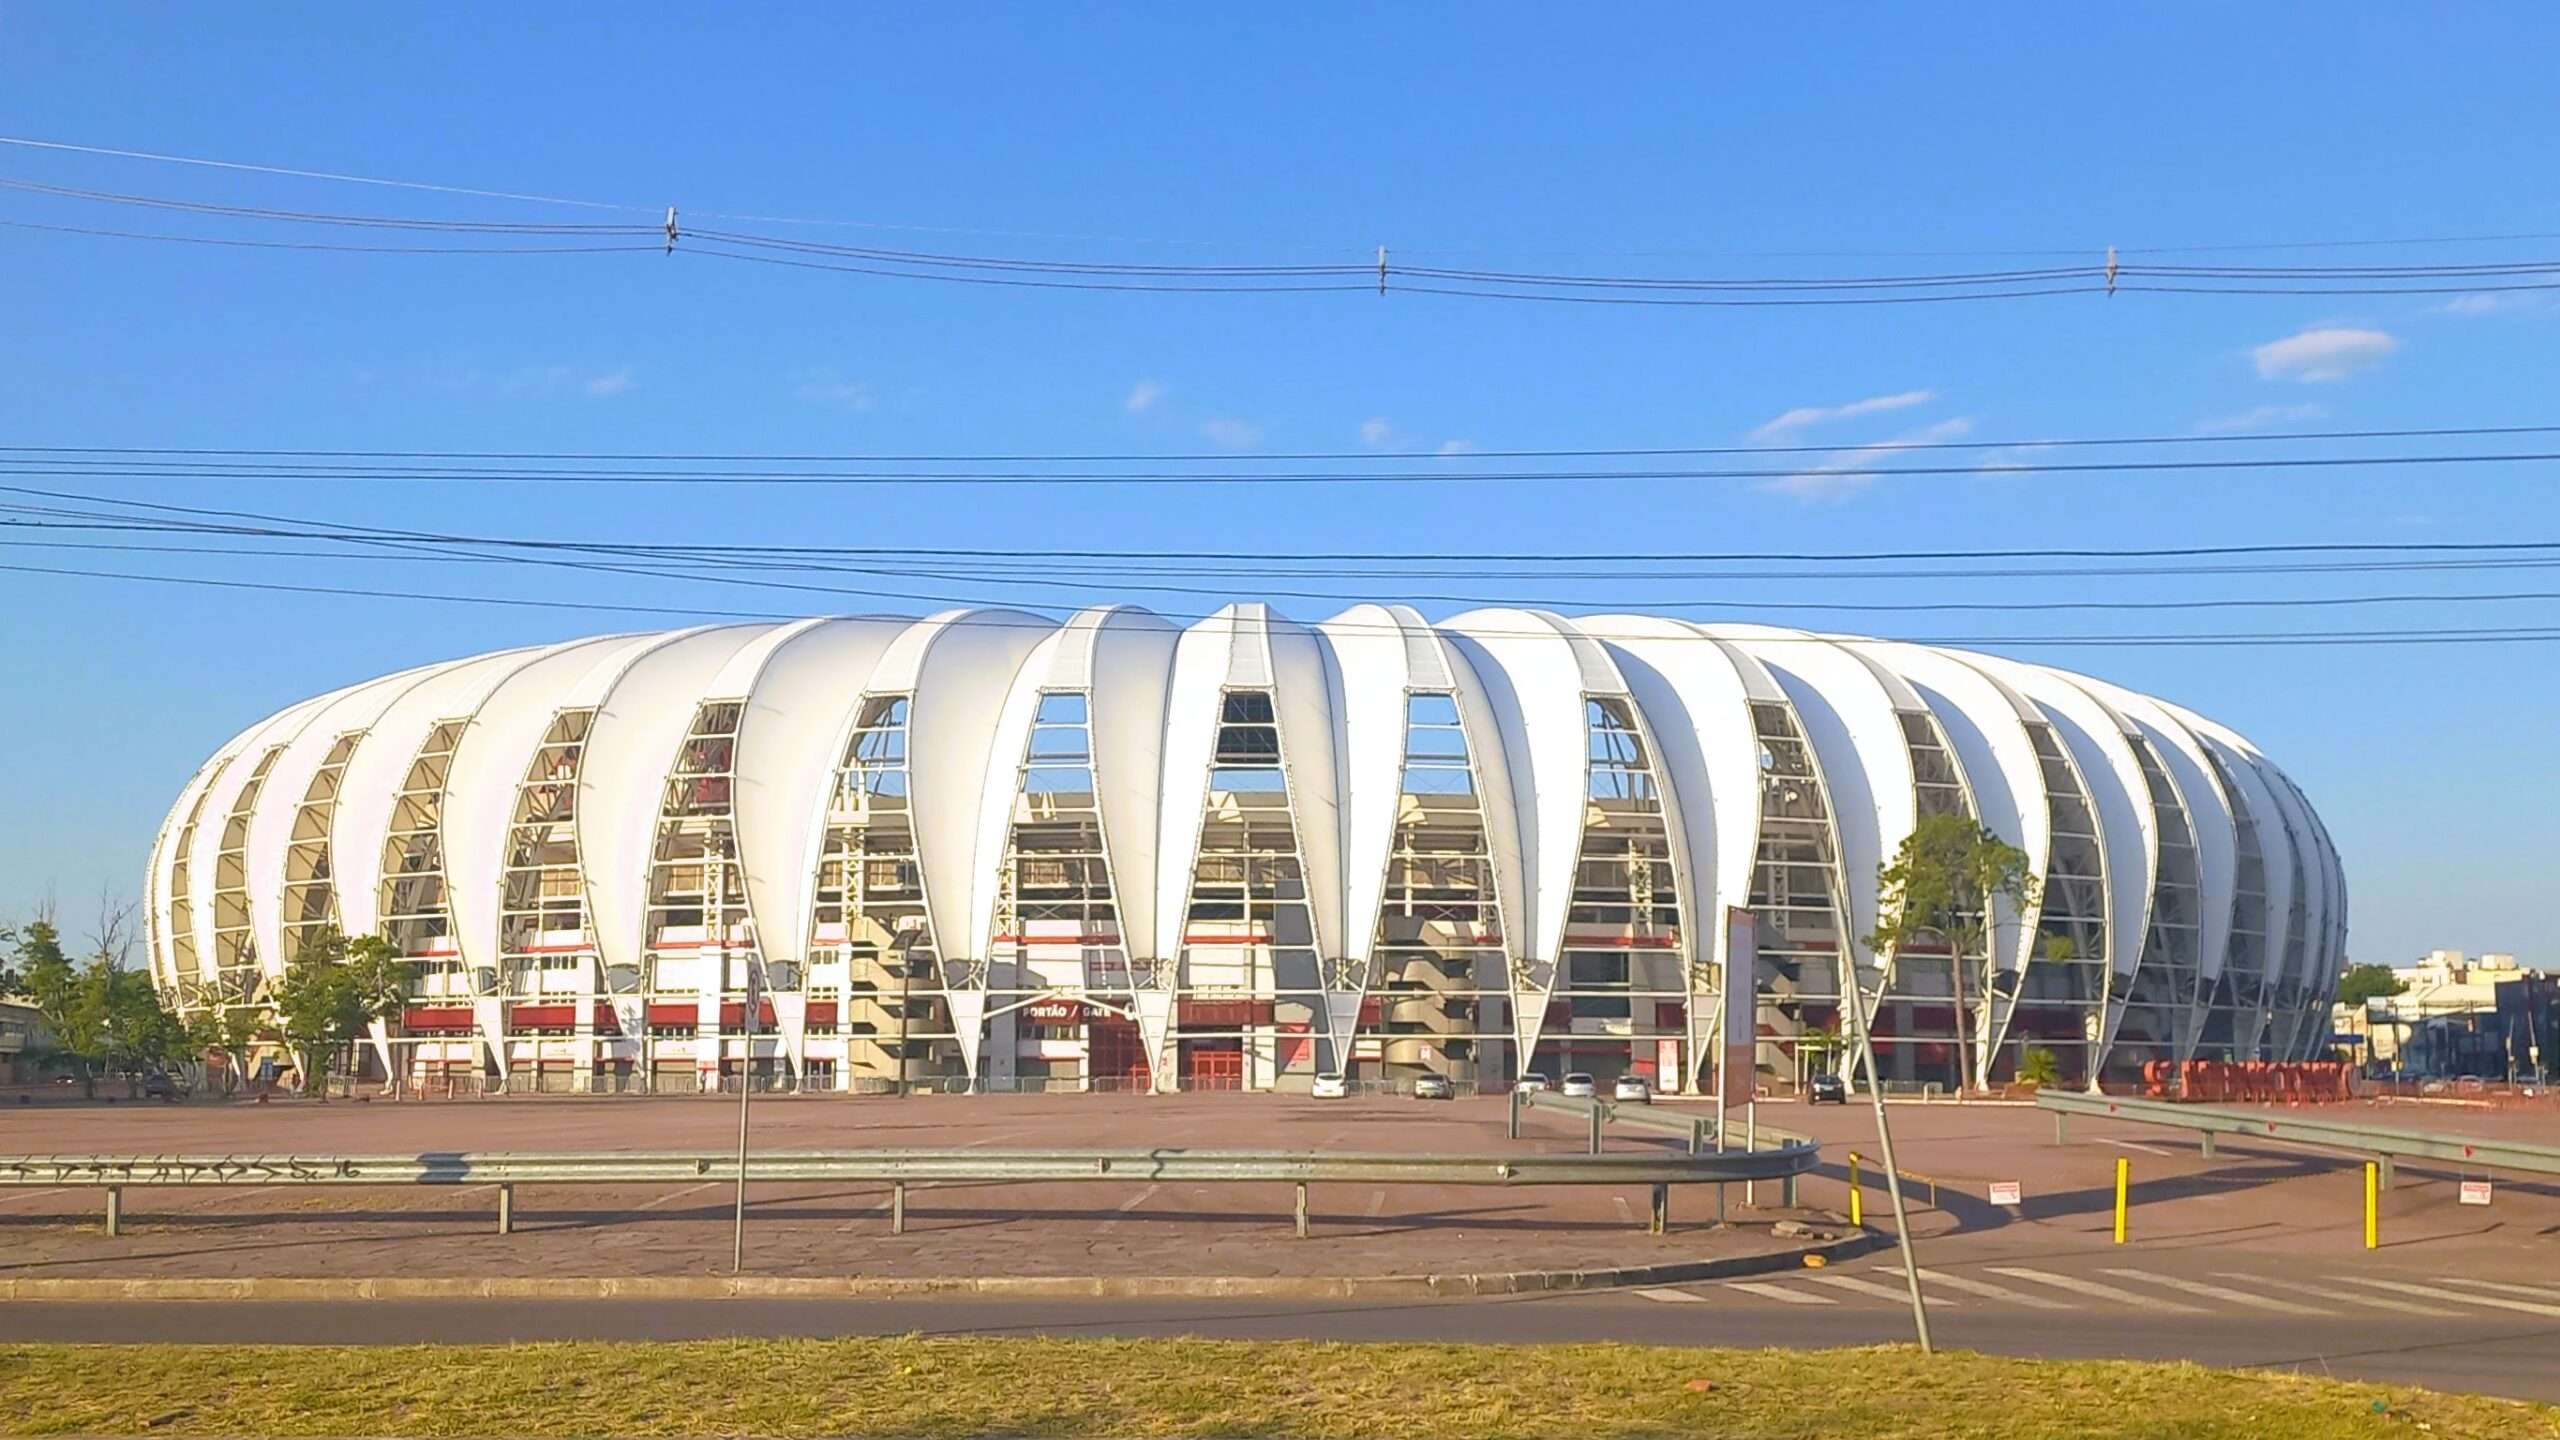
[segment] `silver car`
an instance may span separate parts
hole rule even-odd
[[[1642,1076],[1626,1075],[1620,1077],[1614,1082],[1612,1094],[1615,1101],[1630,1103],[1649,1104],[1653,1095],[1649,1084]]]
[[[1597,1085],[1594,1076],[1587,1072],[1571,1072],[1563,1076],[1559,1092],[1567,1098],[1596,1098]]]
[[[1449,1100],[1454,1098],[1454,1087],[1447,1077],[1436,1073],[1428,1073],[1416,1078],[1411,1092],[1414,1098],[1425,1100]]]

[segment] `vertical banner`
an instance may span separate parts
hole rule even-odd
[[[1722,984],[1723,1021],[1718,1086],[1720,1132],[1725,1112],[1752,1101],[1756,1066],[1756,928],[1754,914],[1740,906],[1726,908],[1726,950]]]

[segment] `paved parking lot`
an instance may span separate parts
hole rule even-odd
[[[1646,1189],[1311,1186],[1312,1239],[1295,1239],[1288,1185],[1157,1185],[1134,1180],[1070,1185],[946,1184],[910,1186],[906,1235],[890,1234],[886,1185],[762,1184],[751,1189],[752,1266],[758,1273],[896,1276],[1009,1275],[1358,1275],[1456,1273],[1637,1265],[1793,1248],[1761,1228],[1711,1229],[1712,1191],[1678,1191],[1668,1236],[1646,1234]],[[734,1190],[724,1181],[658,1187],[517,1187],[515,1236],[494,1234],[495,1194],[489,1187],[376,1189],[129,1189],[123,1238],[99,1234],[97,1191],[0,1189],[0,1276],[662,1275],[727,1271]],[[1505,1154],[1579,1149],[1578,1125],[1542,1115],[1519,1142],[1505,1138],[1505,1099],[1429,1102],[1367,1097],[1332,1102],[1246,1093],[1172,1096],[1019,1096],[759,1099],[754,1108],[754,1146],[767,1151],[861,1148],[1168,1147]],[[737,1121],[734,1099],[520,1099],[418,1102],[37,1106],[0,1114],[0,1149],[29,1153],[370,1154],[451,1151],[732,1151]]]

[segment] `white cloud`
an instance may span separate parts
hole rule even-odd
[[[508,397],[547,396],[575,393],[591,398],[610,398],[634,388],[636,370],[626,365],[616,370],[589,372],[567,364],[553,363],[520,367],[497,378],[497,392]],[[481,376],[475,370],[466,375],[461,383],[466,387],[477,384]]]
[[[1360,424],[1359,435],[1362,443],[1372,448],[1386,448],[1396,440],[1396,433],[1389,421],[1383,417],[1373,417]]]
[[[821,368],[800,372],[794,376],[793,396],[804,403],[853,414],[868,413],[877,407],[877,395],[867,383],[846,378],[832,369]]]
[[[1443,457],[1457,456],[1473,453],[1479,448],[1473,440],[1459,439],[1452,439],[1443,442],[1437,449],[1436,453]]]
[[[2260,378],[2331,383],[2374,365],[2398,349],[2398,340],[2383,331],[2346,327],[2318,327],[2255,347],[2252,353]]]
[[[1926,404],[1935,399],[1935,391],[1913,390],[1865,398],[1840,405],[1825,407],[1799,407],[1784,412],[1750,432],[1754,439],[1770,439],[1814,425],[1873,414],[1897,411]]]
[[[1143,414],[1155,407],[1168,393],[1168,387],[1162,382],[1150,379],[1141,379],[1133,384],[1124,402],[1124,409],[1131,414]]]
[[[2325,420],[2330,413],[2326,406],[2316,403],[2263,404],[2244,411],[2200,421],[2194,428],[2198,434],[2233,434],[2248,433],[2282,426]]]
[[[2461,294],[2434,308],[2442,313],[2470,317],[2543,309],[2549,304],[2549,296],[2543,293],[2484,293]]]
[[[1200,433],[1211,442],[1228,449],[1243,450],[1254,448],[1262,438],[1262,428],[1253,422],[1229,417],[1213,417],[1200,425]]]
[[[1896,453],[1914,446],[1960,439],[1971,432],[1974,422],[1968,417],[1954,417],[1879,443],[1840,450],[1794,475],[1762,482],[1757,488],[1772,493],[1790,495],[1807,501],[1844,499],[1871,486],[1876,476],[1865,472]]]

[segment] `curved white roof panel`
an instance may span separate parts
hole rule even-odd
[[[2292,985],[2284,1011],[2234,1019],[2235,1046],[2306,1053],[2316,1035],[2308,1010],[2342,962],[2347,914],[2345,868],[2308,798],[2250,741],[2181,707],[2095,680],[1999,657],[1773,627],[1488,607],[1434,623],[1405,605],[1356,605],[1311,625],[1244,603],[1184,626],[1127,606],[1090,609],[1062,621],[1008,609],[713,626],[502,652],[388,675],[294,705],[232,737],[186,781],[153,844],[147,877],[153,973],[169,986],[181,937],[210,963],[219,890],[270,970],[282,964],[286,860],[297,811],[333,747],[354,736],[326,843],[343,927],[376,931],[385,832],[404,776],[437,724],[463,724],[442,794],[441,840],[454,942],[476,970],[497,960],[500,887],[517,789],[541,740],[562,712],[595,711],[576,779],[577,881],[602,962],[635,965],[652,942],[647,892],[669,772],[703,704],[740,703],[730,814],[757,944],[773,959],[803,958],[836,766],[867,698],[903,696],[916,879],[945,961],[987,959],[991,911],[1005,893],[1015,771],[1043,693],[1084,696],[1109,895],[1129,961],[1188,994],[1179,966],[1224,693],[1268,691],[1314,940],[1329,976],[1368,975],[1399,838],[1409,699],[1451,696],[1479,802],[1501,960],[1472,972],[1481,1004],[1450,999],[1507,1067],[1526,1069],[1581,983],[1559,970],[1590,802],[1590,701],[1625,705],[1652,758],[1683,911],[1673,985],[1701,984],[1721,955],[1723,909],[1781,902],[1755,895],[1765,838],[1755,702],[1790,709],[1829,791],[1846,891],[1836,943],[1859,961],[1879,903],[1878,875],[1918,813],[1906,719],[1933,719],[1982,824],[2047,870],[2055,846],[2032,727],[2047,724],[2083,783],[2101,834],[2115,973],[2128,979],[2142,952],[2160,839],[2138,747],[2150,746],[2193,827],[2199,874],[2199,967],[2208,981],[2222,971],[2237,897],[2239,827],[2254,821],[2266,862],[2266,943],[2232,958],[2239,979]],[[907,977],[942,999],[973,1070],[990,1025],[1015,1023],[984,965]],[[1704,1031],[1679,1005],[1620,1003],[1610,1025],[1573,1025],[1576,1050],[1638,1031],[1694,1047]],[[1174,998],[1136,1004],[1097,966],[1091,1015],[1138,1016],[1160,1062]],[[1323,981],[1334,1057],[1374,978]],[[2037,915],[2000,915],[1993,960],[2016,971],[2033,952]],[[1233,980],[1185,1025],[1275,1024],[1233,996]],[[1362,1035],[1367,1055],[1433,1054],[1428,1045]],[[238,866],[214,863],[233,816],[246,817]],[[479,1030],[503,1038],[505,997],[481,996]],[[177,840],[194,821],[185,897],[175,896]],[[2115,1016],[2107,1015],[2088,1070],[2101,1066]],[[1634,1037],[1630,1063],[1654,1064],[1651,1040]],[[1766,997],[1764,1015],[1798,1004],[1791,991]],[[1049,1046],[1060,1023],[1053,1007],[1037,1022]],[[1679,1083],[1695,1079],[1704,1057],[1684,1055]],[[792,1055],[824,1040],[795,1029]],[[190,933],[171,933],[182,900]]]

